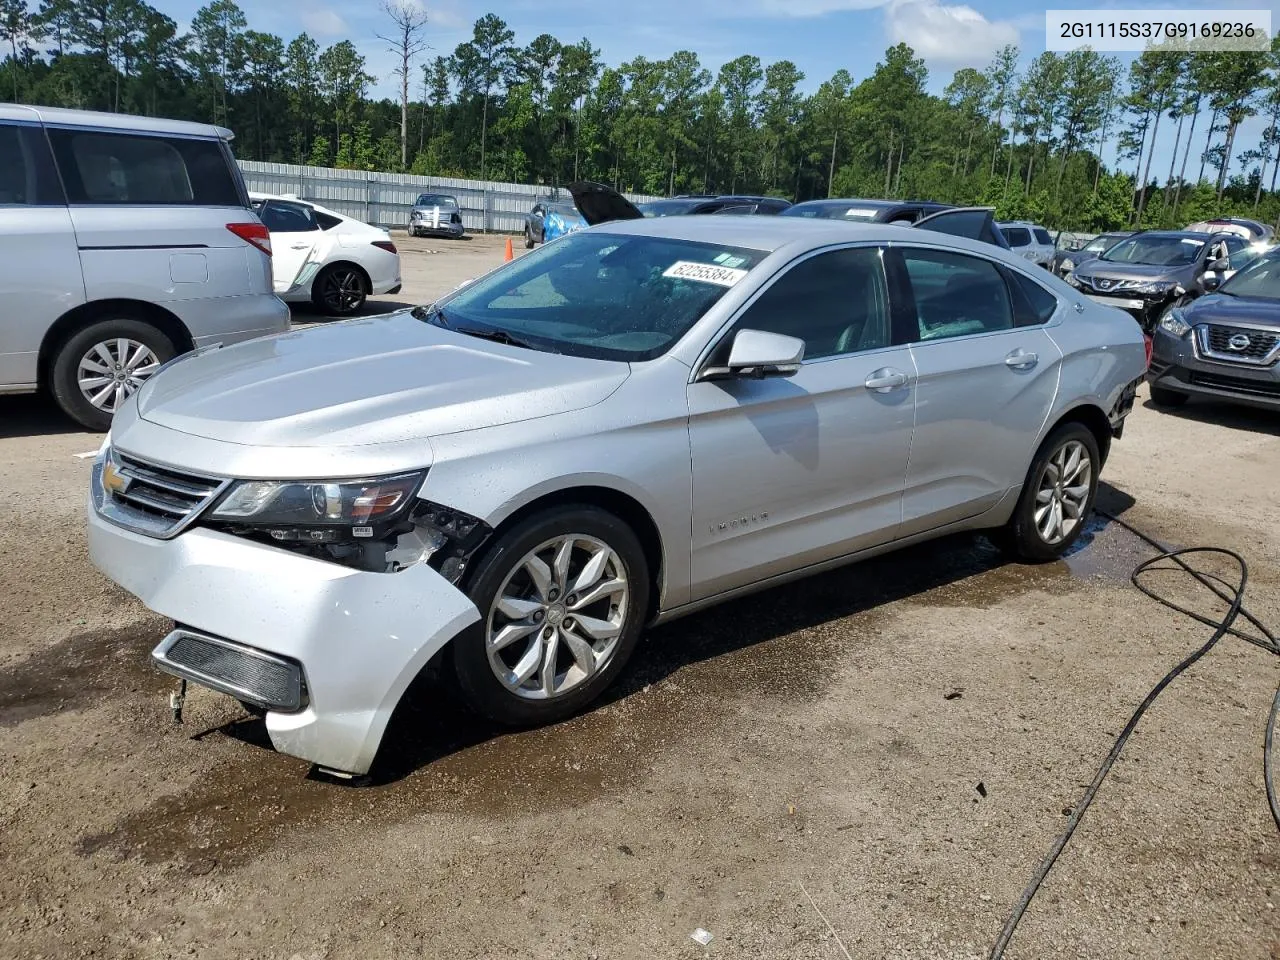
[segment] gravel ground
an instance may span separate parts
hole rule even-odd
[[[0,957],[99,958],[617,958],[621,957],[980,958],[1135,703],[1207,633],[1141,597],[1126,577],[1149,550],[1118,526],[1099,520],[1069,561],[1036,568],[1005,565],[982,538],[952,538],[739,601],[650,632],[610,702],[557,727],[516,734],[491,732],[464,716],[443,686],[426,681],[396,718],[374,785],[355,789],[311,777],[305,763],[269,752],[262,728],[226,699],[196,690],[181,728],[170,724],[165,699],[172,686],[145,659],[167,626],[110,585],[86,561],[81,516],[90,463],[73,455],[97,447],[36,398],[0,398],[0,785]],[[1029,913],[1008,957],[1280,958],[1280,843],[1267,813],[1261,771],[1261,730],[1280,664],[1245,644],[1229,640],[1174,685],[1152,710]],[[1280,421],[1271,415],[1201,404],[1171,415],[1139,404],[1105,471],[1104,506],[1171,543],[1232,545],[1251,562],[1250,608],[1280,625]],[[405,303],[425,301],[502,261],[502,240],[405,241]],[[697,927],[714,934],[706,948],[689,937]]]

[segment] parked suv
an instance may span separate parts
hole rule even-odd
[[[0,103],[0,260],[6,280],[0,319],[0,394],[48,389],[64,411],[89,429],[105,430],[126,398],[175,355],[210,344],[227,344],[289,329],[289,308],[272,293],[269,233],[251,210],[241,175],[228,147],[232,132],[211,125]]]
[[[1125,310],[1133,315],[1147,332],[1151,332],[1167,310],[1176,305],[1185,304],[1211,290],[1259,254],[1248,242],[1233,233],[1208,234],[1191,231],[1153,231],[1137,233],[1111,246],[1099,257],[1077,267],[1066,280],[1095,301]]]
[[[1260,256],[1213,292],[1184,307],[1176,307],[1166,312],[1153,335],[1153,354],[1148,376],[1152,401],[1161,406],[1182,406],[1191,395],[1280,410],[1280,251]]]
[[[1037,562],[1060,558],[1086,529],[1109,446],[1120,433],[1147,365],[1138,327],[998,247],[934,230],[783,217],[645,217],[636,216],[571,233],[423,307],[367,323],[330,325],[181,360],[128,401],[92,469],[88,548],[100,570],[176,625],[152,653],[157,667],[263,709],[274,746],[344,775],[368,772],[392,712],[414,679],[439,656],[473,708],[512,726],[556,722],[587,706],[619,676],[645,627],[786,580],[948,533],[988,528],[1018,557]],[[625,209],[608,193],[573,193],[587,223]],[[984,227],[988,211],[945,211],[953,229]]]
[[[1008,241],[1010,249],[1017,255],[1047,269],[1051,269],[1056,251],[1056,247],[1048,230],[1035,224],[1024,222],[1002,222],[997,224]]]

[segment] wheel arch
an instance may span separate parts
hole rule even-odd
[[[558,507],[581,505],[597,507],[616,516],[631,528],[639,540],[649,567],[650,591],[649,608],[646,612],[646,622],[652,619],[660,609],[666,575],[665,550],[658,525],[651,512],[635,497],[614,487],[592,484],[583,484],[542,492],[498,520],[480,555],[504,533],[533,515]],[[478,555],[469,566],[473,569],[477,566]]]
[[[194,350],[194,342],[189,330],[179,317],[159,305],[145,301],[123,298],[113,298],[87,302],[67,311],[52,324],[42,340],[38,355],[38,381],[41,389],[46,388],[59,350],[75,334],[96,322],[126,315],[131,319],[137,319],[153,325],[173,343],[179,354]]]
[[[325,273],[337,267],[350,267],[355,269],[361,277],[363,283],[366,296],[372,295],[372,281],[368,270],[356,260],[344,258],[340,258],[324,264],[316,274],[316,280]]]
[[[1045,438],[1066,423],[1079,423],[1088,429],[1095,437],[1102,462],[1101,466],[1106,464],[1113,437],[1111,424],[1107,415],[1099,405],[1088,402],[1082,402],[1061,413],[1045,432]]]

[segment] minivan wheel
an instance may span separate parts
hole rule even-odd
[[[650,584],[648,566],[638,538],[626,524],[606,511],[591,506],[563,506],[532,516],[500,536],[476,567],[467,591],[481,613],[481,623],[460,636],[453,644],[454,666],[464,698],[478,713],[506,726],[531,726],[565,719],[596,699],[615,679],[633,652],[647,614]]]
[[[1042,445],[1031,466],[1017,507],[1004,532],[1003,540],[1018,558],[1030,562],[1044,562],[1060,558],[1080,536],[1090,518],[1095,500],[1101,459],[1096,438],[1088,428],[1078,423],[1067,423],[1055,429]]]
[[[357,268],[347,264],[334,264],[321,271],[314,280],[312,290],[313,303],[322,311],[332,316],[343,316],[353,314],[362,308],[368,296],[364,274]]]
[[[50,382],[55,399],[65,413],[90,430],[107,431],[118,408],[166,362],[178,353],[174,344],[155,327],[138,319],[118,317],[94,323],[69,338],[56,354],[51,371]]]
[[[1179,407],[1185,404],[1190,397],[1185,393],[1153,385],[1150,388],[1150,397],[1154,405],[1168,407]]]

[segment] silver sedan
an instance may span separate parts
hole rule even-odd
[[[396,702],[427,663],[443,655],[473,707],[504,724],[539,724],[568,716],[594,700],[618,677],[645,626],[787,580],[954,531],[989,530],[1023,561],[1049,561],[1070,548],[1086,526],[1110,443],[1119,435],[1146,366],[1143,336],[1127,314],[1095,304],[1049,274],[996,247],[929,230],[783,218],[670,217],[603,224],[559,239],[467,285],[428,308],[281,335],[187,358],[158,374],[119,412],[93,472],[88,539],[97,566],[178,626],[152,655],[161,668],[262,709],[274,746],[341,774],[368,771]]]

